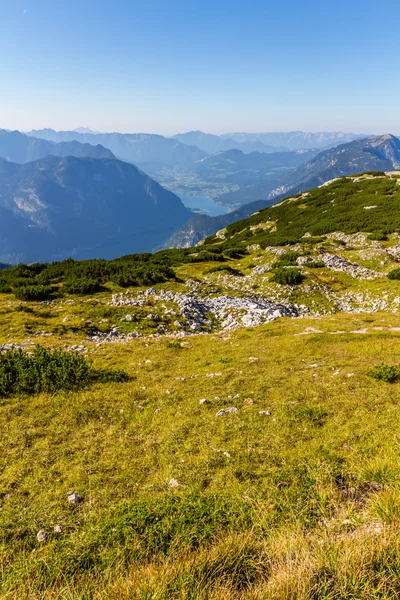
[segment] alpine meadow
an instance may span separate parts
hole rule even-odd
[[[148,3],[5,0],[0,21],[0,51],[2,79],[0,143],[0,600],[399,600],[400,591],[400,123],[397,101],[400,92],[397,5],[389,0],[377,11],[371,0],[323,5],[315,0],[241,3],[152,0]]]

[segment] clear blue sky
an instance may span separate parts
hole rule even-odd
[[[378,133],[400,133],[400,9],[398,0],[241,0],[0,0],[0,127],[26,129],[48,127],[68,130],[82,125],[103,131],[158,132],[166,135],[193,129],[219,133],[238,131],[336,130]]]

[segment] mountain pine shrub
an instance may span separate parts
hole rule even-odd
[[[87,362],[84,356],[76,352],[70,352],[58,349],[52,351],[38,345],[32,353],[28,353],[21,350],[9,350],[0,355],[0,397],[6,397],[21,394],[31,395],[43,392],[52,393],[61,390],[75,390],[86,386],[93,382],[105,383],[127,381],[130,377],[122,370],[95,370]]]
[[[300,271],[300,270],[294,267],[290,267],[286,268],[280,268],[276,270],[275,274],[271,277],[270,281],[283,285],[295,285],[299,284],[303,281],[304,277]]]

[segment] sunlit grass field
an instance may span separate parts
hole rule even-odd
[[[14,599],[242,599],[357,599],[398,598],[400,594],[399,528],[400,524],[400,427],[399,412],[400,386],[368,378],[367,369],[380,363],[399,364],[400,316],[380,313],[372,315],[338,315],[314,319],[282,320],[252,329],[191,337],[175,345],[166,338],[145,338],[122,344],[88,345],[88,360],[97,368],[123,368],[132,378],[126,383],[95,384],[81,391],[2,399],[0,406],[0,597]],[[61,344],[55,337],[38,337],[38,341],[50,347]],[[75,491],[83,500],[75,505],[68,502],[68,492]],[[232,407],[238,411],[217,416],[217,411]],[[46,532],[44,541],[37,541],[38,531]]]

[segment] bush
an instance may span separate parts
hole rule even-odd
[[[14,290],[14,294],[17,299],[25,301],[41,301],[49,299],[53,297],[55,291],[53,287],[49,286],[43,286],[39,285],[35,286],[31,285],[32,286],[27,286],[19,287]]]
[[[127,381],[129,376],[123,371],[101,370],[93,370],[83,356],[75,352],[69,352],[58,349],[51,351],[38,345],[33,352],[29,354],[19,350],[10,350],[0,355],[0,398],[20,394],[35,394],[43,392],[53,393],[59,390],[74,390],[88,385],[92,382],[97,381],[101,383]]]
[[[232,275],[238,276],[242,275],[242,273],[236,269],[233,268],[227,265],[221,265],[213,267],[206,271],[206,274],[210,274],[216,272],[226,272]]]
[[[20,304],[22,305],[18,305],[14,310],[17,312],[32,313],[34,313],[33,309],[30,307]]]
[[[400,268],[395,268],[397,269],[394,269],[388,273],[388,278],[391,280],[400,280]]]
[[[122,370],[104,369],[103,370],[93,371],[92,374],[93,379],[100,383],[106,383],[113,382],[117,383],[124,382],[128,381],[130,379],[127,373]]]
[[[399,379],[400,375],[400,367],[389,365],[383,363],[373,368],[370,368],[367,373],[370,377],[389,383],[394,383]]]
[[[383,231],[375,231],[370,234],[367,237],[368,240],[381,241],[386,241],[388,238],[387,234]]]
[[[65,282],[62,289],[66,293],[70,294],[85,295],[89,295],[95,293],[101,289],[101,285],[99,281],[95,279],[76,279],[74,280],[70,280]]]
[[[173,340],[174,341],[168,341],[166,345],[167,348],[170,349],[179,350],[183,349],[183,347],[181,343],[177,341]]]
[[[295,285],[299,284],[303,281],[304,277],[301,273],[298,268],[279,268],[271,278],[270,281],[283,285]]]
[[[12,291],[11,287],[9,286],[7,282],[3,281],[0,281],[0,293],[11,293]]]
[[[229,258],[232,258],[237,259],[241,258],[247,254],[247,250],[243,248],[239,248],[235,247],[233,248],[229,248],[225,250],[224,251],[224,255]]]
[[[308,261],[310,262],[305,263],[304,267],[305,266],[309,268],[321,268],[325,267],[325,263],[322,261]]]

